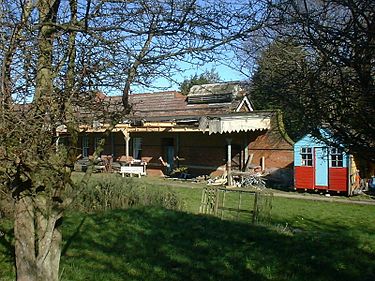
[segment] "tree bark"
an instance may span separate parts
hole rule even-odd
[[[32,200],[29,196],[25,196],[16,199],[15,204],[15,219],[14,224],[15,246],[16,265],[17,273],[17,281],[36,281],[36,268],[35,245],[35,233],[34,218],[35,218],[33,205]]]
[[[44,195],[40,195],[35,199],[36,209],[35,213],[36,229],[37,249],[36,264],[38,281],[58,281],[59,264],[61,251],[61,244],[62,236],[57,226],[57,222],[59,218],[59,215],[55,213],[51,207],[51,202],[49,202]]]
[[[61,244],[62,236],[60,232],[56,226],[56,222],[54,218],[46,218],[43,214],[39,214],[37,219],[38,223],[38,231],[37,235],[41,238],[38,241],[38,253],[36,265],[37,265],[37,281],[58,281],[59,266],[61,250]]]

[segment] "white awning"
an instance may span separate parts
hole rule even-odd
[[[202,120],[201,125],[206,124],[208,125],[199,127],[204,131],[208,128],[209,134],[218,133],[222,134],[225,133],[240,132],[244,132],[260,130],[265,130],[270,129],[270,120],[271,120],[270,116],[256,116],[258,117],[250,116],[235,116],[231,117],[222,117],[216,118],[209,120]]]

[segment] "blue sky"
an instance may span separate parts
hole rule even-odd
[[[169,80],[162,78],[156,79],[153,85],[160,88],[162,90],[179,90],[179,85],[177,83],[180,83],[195,74],[200,74],[208,70],[214,69],[219,75],[222,81],[241,81],[249,78],[238,70],[237,71],[235,63],[232,59],[229,64],[234,64],[232,65],[228,65],[220,62],[216,63],[207,63],[202,66],[193,66],[186,63],[180,64],[180,68],[181,67],[185,69],[185,71],[180,72],[172,76],[172,79],[177,82],[175,83]],[[132,92],[136,93],[153,92],[159,90],[152,87],[133,87]]]

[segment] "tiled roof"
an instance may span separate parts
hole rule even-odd
[[[241,100],[234,100],[229,103],[196,104],[187,104],[187,97],[178,92],[174,91],[167,91],[165,92],[160,92],[140,94],[131,94],[129,97],[129,101],[132,107],[131,114],[135,117],[151,117],[174,116],[197,116],[208,115],[223,114],[231,112],[237,107]],[[121,96],[109,97],[108,95],[107,100],[114,106],[121,104]]]

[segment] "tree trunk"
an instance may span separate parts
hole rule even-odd
[[[36,224],[37,254],[36,261],[38,281],[58,281],[59,266],[61,251],[61,244],[62,236],[57,226],[57,222],[59,218],[59,215],[54,213],[51,209],[51,202],[48,202],[43,195],[39,195],[35,200],[36,206],[36,210],[35,214],[36,218]]]
[[[25,197],[17,198],[15,204],[15,219],[14,224],[15,246],[16,265],[17,273],[17,281],[36,281],[36,268],[35,245],[35,241],[34,210],[31,197],[26,196]]]
[[[15,240],[15,246],[17,281],[58,281],[59,277],[59,267],[61,252],[61,246],[62,236],[58,226],[58,221],[61,215],[53,215],[46,200],[32,198],[26,196],[16,200],[15,207],[15,222],[14,226]]]
[[[60,231],[55,227],[52,232],[47,234],[52,236],[50,240],[46,243],[40,243],[43,244],[38,247],[42,250],[47,251],[46,256],[42,257],[43,256],[38,256],[37,269],[37,281],[58,281],[59,277],[59,267],[61,252],[61,244],[62,236]]]

